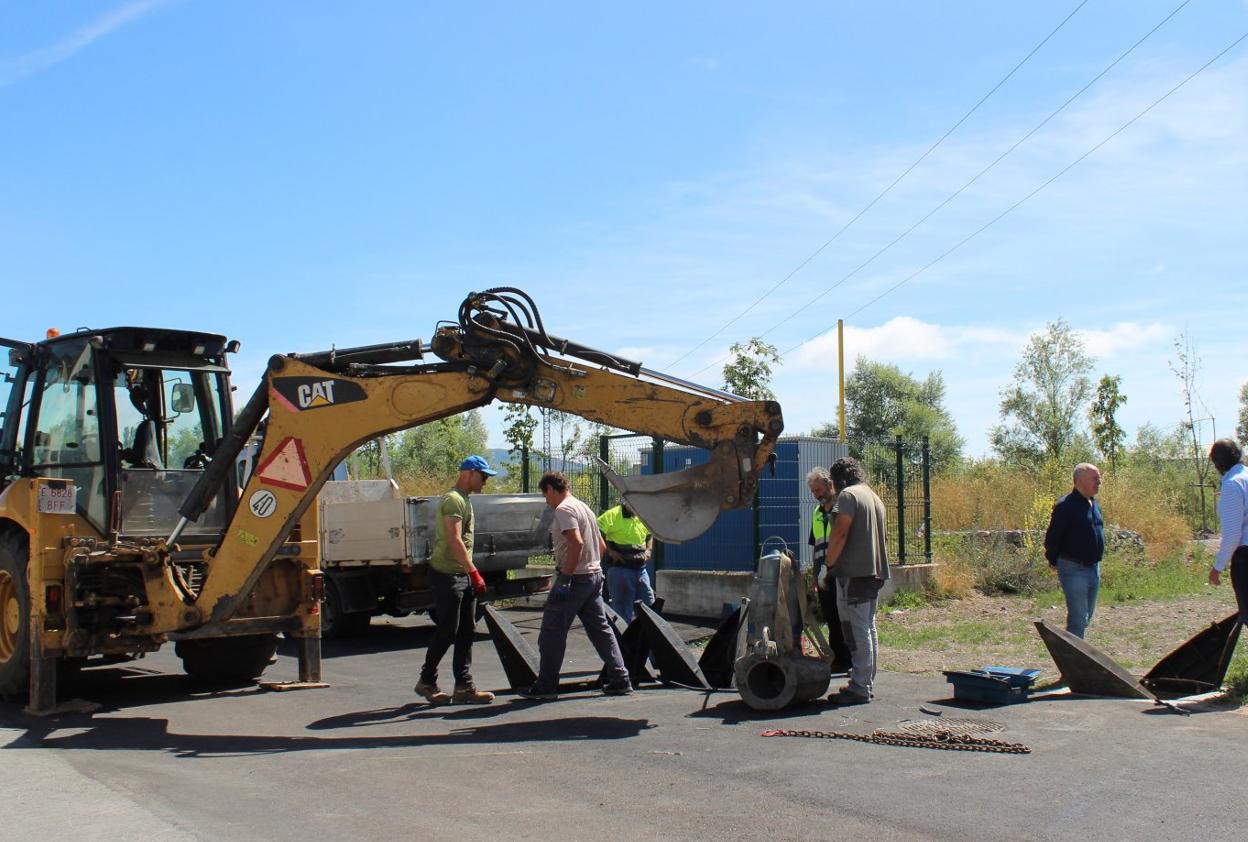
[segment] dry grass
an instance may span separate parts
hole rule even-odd
[[[1070,490],[1070,481],[1064,471],[1051,467],[1036,473],[992,463],[979,463],[961,472],[932,478],[933,529],[940,531],[987,530],[991,531],[1014,530],[1041,531],[1047,524],[1047,518],[1055,499]],[[1191,529],[1182,511],[1182,489],[1172,487],[1154,472],[1141,468],[1123,468],[1116,472],[1107,470],[1099,498],[1107,524],[1141,533],[1149,560],[1156,560],[1179,551],[1191,535]]]

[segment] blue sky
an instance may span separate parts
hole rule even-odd
[[[846,353],[893,362],[917,376],[943,371],[950,407],[972,453],[982,453],[1021,346],[1048,321],[1061,317],[1084,335],[1100,372],[1123,375],[1124,426],[1175,424],[1184,408],[1170,367],[1173,337],[1187,330],[1202,360],[1198,390],[1221,435],[1233,431],[1239,385],[1248,379],[1243,325],[1248,318],[1248,41],[1243,42],[1038,194],[927,269],[923,268],[1079,158],[1248,31],[1248,2],[1192,0],[1115,67],[955,199],[861,269],[855,270],[1012,146],[1180,5],[1180,0],[1090,0],[987,101],[884,198],[750,311],[743,311],[801,265],[923,153],[1080,3],[638,3],[614,10],[578,3],[494,4],[129,1],[31,4],[0,0],[0,279],[11,303],[0,310],[0,336],[39,338],[45,329],[134,323],[215,330],[243,341],[234,365],[245,391],[270,354],[428,336],[472,289],[516,285],[534,295],[552,332],[640,359],[651,367],[717,386],[727,345],[760,334],[787,353],[773,383],[794,434],[835,417],[834,334],[819,334],[846,318]],[[497,445],[501,412],[485,410]]]

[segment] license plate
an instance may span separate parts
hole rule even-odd
[[[76,509],[76,499],[77,487],[72,484],[67,484],[60,488],[43,485],[39,486],[38,495],[38,512],[48,514],[73,514]]]

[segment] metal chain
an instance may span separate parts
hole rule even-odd
[[[1009,754],[1030,754],[1032,749],[1024,744],[945,731],[928,734],[918,734],[877,730],[869,734],[807,730],[775,729],[761,732],[763,737],[794,737],[849,740],[866,743],[960,751],[968,751]]]

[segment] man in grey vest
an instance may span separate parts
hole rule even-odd
[[[833,486],[838,495],[834,510],[836,515],[829,540],[820,586],[827,588],[829,576],[835,580],[838,610],[846,643],[851,651],[850,679],[847,686],[829,697],[835,704],[862,704],[871,701],[877,666],[878,639],[875,619],[878,593],[889,576],[886,540],[886,516],[883,502],[867,485],[862,467],[854,458],[842,458],[829,468]]]

